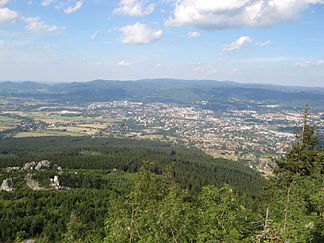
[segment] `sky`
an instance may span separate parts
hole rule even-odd
[[[324,0],[143,0],[0,0],[0,80],[55,82],[87,81],[97,79],[122,80],[133,80],[145,78],[166,78],[226,80],[249,83],[262,83],[324,87]]]

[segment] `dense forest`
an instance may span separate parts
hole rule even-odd
[[[260,177],[258,173],[241,162],[233,161],[222,159],[215,159],[208,155],[193,148],[187,149],[180,146],[176,146],[165,143],[149,141],[141,141],[83,137],[78,138],[74,137],[47,137],[43,138],[15,138],[2,140],[0,143],[0,168],[16,166],[20,166],[27,162],[38,161],[46,159],[66,169],[103,170],[108,172],[115,169],[125,172],[136,173],[146,161],[154,162],[151,171],[156,174],[161,174],[165,167],[172,166],[172,171],[174,180],[190,190],[198,191],[202,186],[212,184],[221,186],[225,183],[237,188],[241,192],[255,195],[258,193],[257,189],[260,184]]]
[[[305,123],[299,137],[286,156],[277,160],[277,166],[273,177],[263,179],[254,171],[242,163],[219,159],[214,159],[196,150],[145,141],[137,141],[83,138],[32,138],[4,140],[0,142],[0,164],[3,169],[0,175],[1,180],[11,177],[15,182],[13,192],[0,192],[0,242],[20,242],[24,239],[34,239],[38,242],[324,242],[324,150],[318,146],[319,141],[313,127]],[[6,171],[5,167],[20,166],[27,162],[38,161],[46,159],[63,168],[58,175],[57,168],[37,171]],[[33,191],[25,186],[26,173],[39,183],[45,190]],[[48,187],[49,179],[59,175],[60,183],[66,188],[58,191]]]

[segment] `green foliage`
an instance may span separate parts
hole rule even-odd
[[[189,204],[185,202],[186,192],[177,185],[173,183],[165,177],[158,176],[154,176],[148,172],[139,173],[135,182],[134,188],[130,194],[125,198],[117,197],[111,203],[109,213],[106,222],[107,235],[106,242],[165,242],[169,241],[173,238],[182,242],[186,240],[190,237],[190,230],[186,227],[190,221],[190,215]]]
[[[237,196],[233,189],[228,186],[218,189],[212,186],[203,189],[198,199],[198,206],[197,210],[198,216],[199,227],[197,227],[197,242],[219,242],[223,241],[227,242],[234,241],[252,240],[249,236],[253,230],[251,223],[254,216],[251,211],[242,204],[242,199]]]
[[[316,135],[315,128],[307,123],[308,110],[306,106],[304,117],[305,120],[299,137],[296,142],[286,156],[277,162],[278,168],[275,178],[268,181],[270,186],[265,190],[264,199],[265,204],[263,210],[266,208],[270,209],[270,221],[266,239],[273,239],[282,241],[301,242],[324,242],[324,208],[323,204],[324,200],[324,180],[323,173],[324,163],[323,150],[318,147],[319,140]]]
[[[318,136],[316,135],[316,131],[315,127],[307,123],[308,115],[308,107],[306,105],[304,115],[304,123],[301,129],[300,135],[297,135],[297,141],[292,147],[285,157],[277,161],[278,169],[277,173],[280,177],[280,175],[291,174],[298,174],[304,176],[314,176],[320,174],[324,167],[324,156],[319,152],[318,145],[320,141]]]
[[[113,211],[118,212],[118,207],[124,207],[120,200],[127,194],[130,205],[137,206],[139,201],[142,206],[150,205],[150,215],[145,208],[138,207],[138,217],[144,225],[140,227],[141,232],[148,232],[145,236],[148,240],[157,237],[163,241],[172,237],[188,241],[195,238],[195,231],[187,226],[196,227],[193,206],[191,201],[204,185],[221,185],[228,183],[237,188],[239,192],[247,192],[251,195],[257,195],[260,179],[256,172],[239,163],[225,160],[216,160],[198,151],[175,147],[163,143],[141,142],[122,140],[79,138],[55,138],[6,139],[0,142],[0,167],[15,166],[22,166],[24,163],[46,159],[63,167],[63,173],[59,177],[60,183],[72,189],[60,192],[51,190],[36,192],[26,189],[25,177],[27,172],[0,173],[1,180],[11,177],[15,179],[15,190],[10,193],[0,192],[0,241],[13,241],[16,237],[25,238],[36,238],[43,242],[56,242],[60,241],[81,242],[101,242],[104,237],[104,219],[108,210],[110,216]],[[35,180],[39,182],[41,186],[48,188],[50,178],[57,174],[56,170],[29,172]],[[167,174],[169,177],[148,175],[144,176],[140,173],[138,182],[134,179],[145,161],[153,161],[148,170],[155,175]],[[75,214],[77,220],[70,222],[71,212]],[[16,235],[23,230],[24,234]],[[116,200],[109,200],[112,196]],[[191,222],[183,224],[186,220]]]
[[[134,188],[126,198],[118,197],[112,201],[106,222],[106,231],[107,233],[106,242],[222,242],[251,240],[252,227],[249,223],[254,216],[250,209],[246,208],[242,203],[243,200],[228,186],[218,189],[212,186],[206,187],[199,193],[197,197],[188,197],[187,192],[182,189],[167,176],[156,176],[146,172],[139,174],[135,182]]]
[[[46,159],[61,166],[65,169],[102,170],[110,171],[116,169],[121,171],[134,173],[139,171],[144,161],[154,161],[155,163],[152,173],[161,174],[168,165],[174,164],[172,176],[178,183],[192,191],[198,192],[203,186],[211,184],[221,186],[226,183],[234,187],[241,193],[247,193],[253,196],[257,196],[259,187],[261,183],[259,174],[241,162],[233,161],[222,159],[215,159],[195,149],[188,149],[178,146],[173,146],[169,144],[149,141],[139,141],[112,139],[96,138],[94,139],[86,137],[79,138],[67,137],[47,137],[43,138],[33,138],[7,139],[0,141],[0,168],[11,166],[22,166],[25,162],[38,161]],[[101,182],[94,182],[98,188]],[[83,178],[84,183],[87,178]]]
[[[42,192],[36,192],[25,190],[20,190],[9,193],[0,192],[0,242],[10,242],[17,238],[22,238],[40,237],[43,242],[57,242],[61,241],[66,231],[71,232],[81,240],[85,239],[90,234],[96,234],[103,238],[103,220],[107,212],[108,205],[112,191],[102,190],[94,190],[81,189],[63,192],[48,191]],[[77,216],[79,220],[77,225],[69,228],[70,215],[73,210]],[[24,232],[19,234],[16,232]],[[3,202],[10,202],[4,204]]]
[[[35,160],[48,159],[62,166],[64,170],[60,177],[60,183],[73,189],[59,192],[51,190],[39,192],[25,190],[24,180],[26,172],[1,173],[0,179],[11,177],[15,179],[16,188],[12,193],[0,192],[0,242],[19,242],[27,238],[35,238],[40,242],[215,242],[324,242],[324,179],[323,175],[324,151],[316,145],[316,135],[313,127],[305,123],[299,139],[286,156],[279,160],[275,176],[264,180],[262,197],[250,197],[258,194],[260,183],[259,177],[244,166],[225,160],[216,160],[195,150],[191,151],[178,147],[171,147],[163,143],[134,142],[122,140],[116,140],[81,138],[63,138],[13,139],[0,142],[0,163],[2,167],[18,165]],[[54,177],[55,170],[31,172],[34,179],[46,185],[50,177]],[[250,196],[242,195],[246,191]],[[36,142],[37,146],[31,143]]]
[[[270,212],[270,233],[267,237],[274,239],[279,239],[282,241],[298,241],[303,242],[310,241],[316,238],[320,238],[323,240],[324,234],[316,229],[323,227],[323,210],[324,192],[323,194],[324,182],[322,177],[322,179],[300,176],[298,175],[292,178],[289,178],[289,182],[281,180],[272,181],[271,189],[269,189],[265,198],[265,204],[263,208],[269,208]]]

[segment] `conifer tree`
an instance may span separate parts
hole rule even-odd
[[[277,173],[278,174],[286,173],[291,174],[298,174],[304,176],[315,175],[316,173],[320,173],[324,162],[320,160],[323,158],[319,158],[319,151],[318,147],[319,143],[319,139],[316,134],[316,130],[314,126],[309,123],[309,108],[307,104],[304,109],[303,120],[303,124],[301,129],[300,134],[297,134],[297,140],[285,157],[277,161],[278,168]]]
[[[275,172],[275,178],[269,179],[268,184],[272,184],[266,193],[264,210],[269,209],[270,226],[268,231],[264,238],[266,240],[273,240],[297,242],[324,242],[324,215],[323,211],[324,191],[323,164],[324,160],[322,152],[318,145],[319,140],[316,134],[316,129],[309,121],[309,109],[306,104],[303,119],[303,125],[295,143],[285,157],[282,158],[277,161],[278,168]]]

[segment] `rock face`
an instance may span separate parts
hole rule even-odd
[[[22,169],[23,171],[34,170],[38,170],[38,171],[42,169],[50,169],[51,167],[51,162],[47,160],[43,160],[37,163],[35,162],[27,163],[25,164]]]
[[[61,190],[63,189],[62,185],[61,187],[59,181],[58,176],[55,175],[53,179],[50,179],[51,184],[49,185],[57,190]]]
[[[34,169],[36,166],[37,165],[36,162],[32,162],[30,163],[26,163],[23,167],[22,169],[23,171],[34,170]]]
[[[7,179],[3,180],[1,187],[1,190],[8,192],[14,191],[13,190],[13,188],[14,182],[12,178]]]
[[[47,189],[42,187],[40,187],[38,182],[32,179],[32,175],[28,173],[25,178],[26,182],[26,185],[31,189],[35,191],[42,191]]]
[[[46,169],[50,169],[51,167],[51,162],[47,161],[49,160],[44,160],[39,162],[38,162],[37,166],[34,168],[37,170]]]

